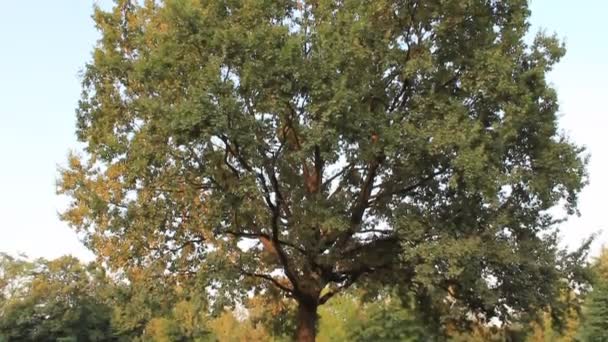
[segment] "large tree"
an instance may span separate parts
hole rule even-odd
[[[558,251],[554,230],[556,221],[549,210],[560,203],[572,214],[585,177],[583,151],[559,133],[556,116],[558,106],[555,92],[544,77],[565,51],[557,38],[539,34],[531,44],[524,42],[529,12],[526,0],[195,0],[137,1],[117,0],[110,12],[97,9],[93,17],[102,36],[83,75],[83,95],[77,114],[77,135],[86,147],[82,153],[71,156],[58,187],[72,202],[62,217],[77,229],[100,259],[114,269],[151,267],[166,275],[204,274],[208,282],[200,284],[218,299],[235,298],[252,290],[292,297],[299,305],[297,339],[303,341],[314,340],[317,307],[355,282],[366,286],[385,281],[412,293],[429,312],[440,312],[446,317],[497,317],[505,321],[522,312],[535,311],[551,302],[574,275],[566,264],[575,260]]]

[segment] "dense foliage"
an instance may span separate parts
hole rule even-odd
[[[153,284],[138,283],[134,277],[127,283],[124,278],[108,276],[95,264],[83,264],[68,256],[50,261],[40,259],[32,261],[26,258],[3,255],[0,261],[0,341],[77,341],[81,342],[94,341],[211,342],[292,341],[291,333],[297,309],[289,300],[270,300],[265,296],[250,296],[236,312],[228,309],[215,311],[195,298],[193,291],[182,286],[171,286],[165,283]],[[469,331],[440,331],[423,320],[422,309],[410,301],[405,303],[395,291],[386,289],[373,293],[358,289],[352,289],[339,295],[320,308],[317,340],[321,342],[362,341],[495,342],[586,342],[603,341],[606,303],[596,300],[606,295],[598,287],[590,296],[582,317],[574,310],[567,314],[567,323],[559,329],[548,312],[540,313],[536,319],[519,321],[505,325],[488,324],[476,322]]]
[[[198,279],[197,289],[213,297],[213,303],[234,304],[251,292],[275,299],[292,298],[297,302],[297,338],[302,341],[315,340],[318,307],[353,284],[372,289],[382,284],[396,285],[402,301],[411,298],[426,311],[424,319],[443,329],[467,330],[474,321],[497,319],[505,323],[548,309],[557,316],[556,299],[582,281],[578,268],[585,253],[567,254],[558,250],[552,207],[563,204],[570,213],[575,211],[578,193],[585,182],[583,151],[558,132],[556,117],[558,107],[556,94],[544,77],[565,52],[558,39],[539,34],[531,45],[524,42],[529,12],[526,0],[282,0],[206,1],[194,0],[138,1],[118,0],[110,11],[97,10],[94,17],[102,36],[85,71],[76,133],[87,149],[80,155],[72,155],[58,189],[70,198],[70,206],[61,216],[84,236],[88,245],[112,271],[131,273],[144,269],[177,282]],[[374,330],[364,330],[364,336],[378,336]]]
[[[83,265],[74,257],[64,257],[53,261],[39,260],[32,262],[0,253],[0,341],[105,341],[111,333],[110,323],[111,319],[111,309],[103,298],[108,285],[103,270],[93,265]]]
[[[597,342],[608,341],[608,249],[603,249],[602,253],[595,264],[595,278],[593,290],[588,297],[585,309],[584,320],[580,334],[581,341]]]

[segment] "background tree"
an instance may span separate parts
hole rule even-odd
[[[601,283],[596,283],[588,298],[588,303],[585,309],[585,319],[581,329],[580,337],[582,341],[591,341],[596,342],[608,341],[608,336],[606,332],[608,331],[608,286],[605,281]]]
[[[33,261],[2,255],[0,262],[0,280],[2,297],[0,305],[0,341],[36,341],[48,338],[59,341],[195,341],[203,342],[222,341],[290,341],[297,309],[290,300],[265,295],[251,296],[236,312],[225,308],[214,313],[204,302],[197,300],[197,284],[183,283],[177,287],[165,278],[158,278],[154,284],[142,274],[131,274],[128,281],[119,277],[106,277],[98,266],[81,264],[75,258],[65,257],[50,261],[41,259]],[[545,311],[538,316],[520,317],[518,321],[500,326],[482,321],[471,322],[468,331],[442,331],[422,320],[424,310],[414,301],[403,302],[397,292],[385,288],[374,290],[353,288],[336,296],[319,310],[318,341],[365,341],[369,340],[418,341],[594,341],[603,336],[601,306],[594,302],[589,307],[601,310],[589,310],[585,327],[578,336],[579,314],[570,306],[564,326],[554,323],[554,315]],[[579,299],[573,295],[560,297],[560,302]],[[599,273],[601,261],[594,269]]]
[[[249,298],[246,304],[247,316],[254,326],[260,325],[265,328],[275,341],[293,341],[293,332],[295,328],[295,321],[297,309],[293,302],[281,296],[280,292],[276,292],[271,295],[267,293]]]
[[[59,183],[59,191],[72,200],[62,217],[80,232],[99,259],[116,271],[148,267],[164,274],[208,274],[207,287],[220,298],[237,300],[250,290],[263,294],[273,286],[298,303],[297,340],[314,341],[318,307],[354,283],[369,284],[381,282],[401,285],[404,293],[412,292],[431,317],[441,313],[466,329],[459,319],[474,316],[508,322],[517,312],[538,312],[575,280],[570,267],[579,261],[558,252],[550,208],[562,202],[571,214],[585,179],[583,152],[557,131],[557,96],[544,77],[565,51],[557,39],[540,34],[530,46],[524,42],[529,11],[525,0],[415,0],[201,1],[189,0],[143,1],[117,0],[111,12],[96,10],[94,18],[102,36],[84,73],[82,100],[78,110],[78,138],[87,145],[82,156],[72,155]]]
[[[420,320],[414,307],[404,305],[399,298],[393,295],[383,295],[376,298],[376,300],[370,303],[366,303],[361,306],[361,318],[358,322],[354,321],[349,322],[349,328],[347,338],[343,341],[400,341],[407,342],[426,341],[431,342],[435,340],[435,334]]]
[[[579,335],[581,341],[588,342],[595,342],[608,341],[608,336],[606,332],[608,331],[608,249],[603,248],[601,253],[594,265],[595,277],[593,288],[588,297],[583,313],[583,320]]]
[[[216,338],[215,341],[238,342],[258,342],[273,341],[273,340],[265,328],[261,324],[257,324],[247,319],[238,319],[233,312],[226,311],[209,323]]]
[[[360,297],[355,293],[349,291],[336,296],[329,302],[320,308],[319,313],[319,323],[317,339],[320,342],[343,341],[348,341],[351,333],[356,326],[361,323],[367,316],[363,308],[363,303]]]
[[[141,339],[142,341],[167,342],[209,342],[217,340],[218,334],[213,335],[210,328],[215,326],[214,322],[209,316],[205,310],[201,310],[201,308],[190,301],[180,301],[175,304],[172,309],[170,314],[163,317],[156,317],[149,320],[146,325]],[[228,340],[220,339],[220,341],[230,341]]]
[[[198,284],[199,278],[193,277],[187,280],[175,275],[161,275],[154,270],[131,268],[129,273],[115,277],[112,290],[105,298],[108,304],[113,308],[112,315],[112,328],[115,335],[126,341],[168,340],[173,341],[206,341],[211,339],[211,333],[208,326],[212,313],[205,294]]]
[[[103,270],[91,264],[86,266],[73,257],[64,257],[51,261],[41,259],[32,261],[22,258],[15,258],[4,254],[0,254],[0,323],[0,341],[113,341],[111,326],[111,309],[103,299],[108,283]]]
[[[208,327],[211,320],[210,312],[205,300],[194,294],[198,287],[188,283],[182,283],[180,288],[163,277],[150,282],[152,278],[136,272],[126,276],[107,276],[103,268],[93,263],[83,264],[75,258],[67,256],[52,260],[39,259],[31,261],[24,257],[14,257],[0,253],[0,341],[151,341],[216,341]]]

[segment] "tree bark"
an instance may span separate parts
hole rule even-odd
[[[298,342],[314,342],[316,334],[317,314],[318,303],[313,300],[298,300],[297,327],[295,339]]]

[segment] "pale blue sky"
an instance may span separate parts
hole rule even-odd
[[[74,134],[74,109],[80,95],[79,72],[89,57],[97,36],[90,17],[93,1],[73,0],[36,0],[32,1],[5,1],[0,11],[0,252],[24,252],[32,256],[54,257],[69,253],[88,259],[92,255],[82,247],[74,233],[58,219],[57,212],[63,202],[54,194],[57,165],[64,163],[68,150],[77,146]],[[586,146],[592,155],[590,167],[591,183],[582,194],[580,205],[582,217],[572,218],[563,227],[564,242],[573,245],[589,234],[608,226],[604,211],[608,211],[605,200],[608,189],[608,154],[604,150],[608,145],[608,114],[606,109],[608,70],[608,44],[605,14],[608,10],[608,0],[532,0],[532,22],[534,31],[543,28],[550,32],[555,32],[567,42],[568,54],[549,77],[559,92],[561,107],[561,126],[575,141]],[[608,242],[608,234],[603,234],[595,245],[595,250],[603,242]]]

